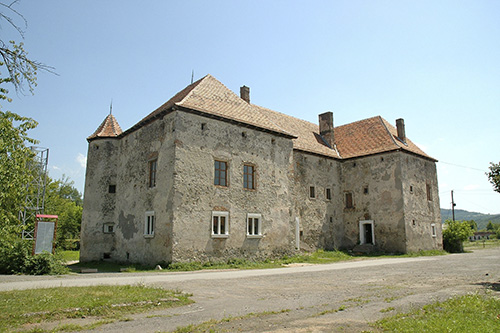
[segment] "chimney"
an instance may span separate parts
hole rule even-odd
[[[406,143],[405,127],[404,123],[404,119],[400,118],[396,120],[397,136],[402,142]]]
[[[248,103],[250,103],[250,88],[246,86],[242,86],[241,88],[240,86],[240,95],[241,99],[245,100]]]
[[[324,113],[319,115],[319,124],[320,134],[322,138],[326,141],[330,148],[334,148],[334,134],[333,117],[333,113],[331,112],[326,112]]]

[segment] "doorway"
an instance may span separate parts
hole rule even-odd
[[[374,228],[374,221],[372,220],[365,220],[359,222],[360,240],[360,244],[368,244],[375,245]]]

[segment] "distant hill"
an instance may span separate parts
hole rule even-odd
[[[470,212],[465,210],[455,209],[455,220],[474,220],[478,226],[478,230],[485,229],[489,221],[495,223],[500,224],[500,214],[492,215],[494,214],[485,214],[474,212]],[[452,213],[451,209],[445,209],[441,208],[441,217],[443,224],[446,219],[452,220]]]

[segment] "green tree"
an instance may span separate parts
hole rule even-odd
[[[477,223],[473,220],[470,220],[466,221],[474,232],[477,231],[478,227],[477,228]]]
[[[490,221],[489,221],[486,228],[487,231],[494,231],[495,229],[495,225]]]
[[[445,250],[451,253],[458,253],[463,252],[463,242],[473,235],[473,231],[468,221],[458,221],[446,220],[443,230],[443,245]]]
[[[491,162],[489,168],[490,171],[485,174],[488,176],[488,179],[493,186],[494,190],[495,191],[500,193],[500,163],[494,164],[496,163]]]

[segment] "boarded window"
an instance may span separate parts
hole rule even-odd
[[[345,208],[353,208],[353,197],[351,192],[347,192],[346,194],[345,192]]]
[[[250,165],[244,165],[243,170],[243,187],[247,189],[255,189],[255,170],[254,166]]]
[[[214,185],[223,186],[227,186],[227,162],[223,161],[215,160],[214,163],[214,168],[215,172],[214,177]]]
[[[156,186],[157,165],[157,159],[155,159],[150,161],[149,162],[149,187],[151,188]]]

